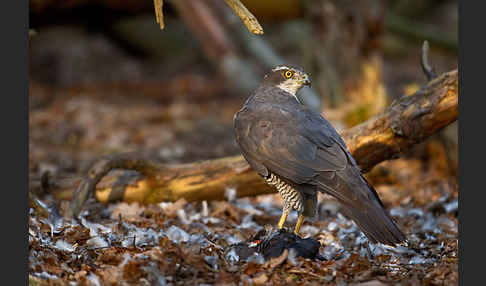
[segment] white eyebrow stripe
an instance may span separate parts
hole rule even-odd
[[[276,71],[286,69],[294,70],[293,69],[285,66],[279,66],[281,67],[277,67],[273,69],[272,70],[272,71]]]

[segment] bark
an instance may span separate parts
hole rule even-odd
[[[163,12],[163,0],[154,0],[154,4],[156,19],[157,23],[159,23],[161,29],[164,29],[165,26]]]
[[[103,203],[119,200],[130,202],[155,203],[166,201],[175,201],[184,197],[187,201],[223,199],[228,189],[235,189],[237,197],[251,196],[273,192],[255,172],[251,170],[242,155],[188,164],[172,165],[162,165],[145,161],[133,152],[99,160],[80,184],[71,203],[76,216],[85,201],[93,191],[97,200]],[[440,75],[414,94],[409,96],[404,96],[395,102],[382,113],[342,133],[343,138],[352,154],[365,173],[382,161],[397,157],[400,153],[440,130],[457,119],[458,113],[458,71],[454,70]],[[135,169],[143,173],[144,177],[133,177],[106,175],[113,168]],[[70,199],[77,185],[73,184],[70,188],[57,188],[51,185],[51,191],[60,199]]]
[[[435,133],[456,120],[458,115],[458,71],[454,70],[443,74],[431,81],[424,87],[412,95],[403,97],[393,103],[384,112],[361,124],[343,132],[342,135],[351,152],[358,162],[363,171],[367,171],[380,162],[397,157],[401,153]]]
[[[254,34],[259,35],[264,34],[263,29],[258,21],[252,13],[238,0],[225,0],[225,1],[228,5],[241,19],[249,31]]]

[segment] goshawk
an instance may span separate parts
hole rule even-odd
[[[295,94],[303,85],[310,85],[309,76],[298,67],[276,66],[265,76],[260,86],[254,91],[234,117],[234,127],[237,141],[245,158],[253,169],[269,184],[274,186],[283,198],[283,211],[278,226],[282,229],[290,210],[296,210],[299,215],[294,232],[298,234],[305,217],[315,217],[317,210],[317,192],[323,192],[336,198],[342,206],[341,211],[354,220],[370,241],[393,245],[405,241],[405,236],[385,210],[381,201],[373,187],[363,177],[357,164],[347,149],[346,144],[330,123],[318,113],[301,104]]]

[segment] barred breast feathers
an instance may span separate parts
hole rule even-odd
[[[303,199],[301,193],[272,173],[270,173],[268,177],[265,179],[268,184],[275,186],[275,187],[282,197],[284,201],[284,209],[293,209],[299,212],[303,212]]]

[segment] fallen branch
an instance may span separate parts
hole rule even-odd
[[[93,167],[91,167],[87,175],[81,182],[76,191],[70,207],[73,214],[77,217],[84,203],[95,188],[99,181],[113,169],[121,168],[126,169],[135,170],[143,174],[147,178],[146,181],[150,182],[150,179],[158,177],[156,173],[159,169],[155,164],[146,159],[141,157],[137,154],[129,153],[123,153],[112,156],[108,156],[96,162]]]
[[[431,81],[425,86],[412,95],[402,97],[393,103],[382,113],[361,124],[343,132],[342,135],[350,151],[356,159],[364,172],[368,171],[377,164],[388,159],[396,158],[400,154],[456,120],[458,115],[458,74],[457,69],[443,74]]]
[[[166,165],[147,163],[135,153],[130,153],[102,159],[91,170],[81,183],[71,204],[74,216],[78,214],[87,197],[93,192],[98,201],[104,203],[119,200],[130,202],[136,201],[142,203],[156,203],[164,201],[175,201],[184,197],[187,201],[202,200],[224,199],[227,190],[233,188],[236,192],[236,197],[259,195],[273,192],[255,172],[251,170],[242,155],[188,164]],[[455,70],[442,74],[412,95],[401,97],[382,113],[357,126],[341,133],[348,147],[360,166],[365,172],[382,161],[397,157],[400,153],[433,134],[456,120],[458,113],[458,72]],[[143,172],[145,176],[120,183],[122,176],[105,175],[113,168],[135,169]],[[51,191],[55,194],[64,193],[64,199],[68,199],[76,186],[74,184],[69,191],[62,187],[62,192],[57,192],[55,188]],[[119,186],[123,185],[121,192]]]

